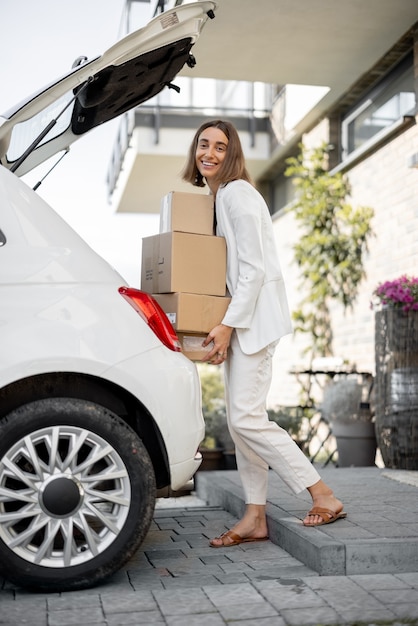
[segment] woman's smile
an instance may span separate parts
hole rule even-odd
[[[228,140],[226,136],[221,130],[214,127],[209,127],[203,131],[198,140],[196,151],[196,164],[197,168],[201,174],[206,180],[210,188],[213,181],[221,182],[217,178],[220,168],[226,154],[228,144]]]

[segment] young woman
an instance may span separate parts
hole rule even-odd
[[[235,127],[227,121],[215,120],[203,124],[197,131],[191,145],[183,174],[184,180],[202,188],[206,183],[215,199],[216,234],[225,238],[227,249],[227,286],[231,296],[231,302],[221,323],[212,329],[203,344],[213,343],[213,349],[208,353],[207,360],[214,364],[224,363],[226,404],[229,429],[236,448],[237,466],[245,494],[246,512],[233,529],[210,541],[211,547],[226,547],[245,542],[266,540],[268,534],[265,510],[269,467],[273,469],[295,493],[308,489],[314,503],[303,521],[306,526],[316,526],[330,523],[345,516],[342,504],[320,477],[317,471],[285,430],[267,419],[266,400],[271,382],[272,358],[279,339],[292,331],[285,289],[276,251],[271,217],[262,197],[253,185],[247,170],[240,140]]]

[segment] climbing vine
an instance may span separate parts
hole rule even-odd
[[[368,250],[368,242],[372,232],[371,224],[374,212],[370,207],[353,208],[347,201],[351,190],[347,177],[340,172],[332,174],[327,170],[329,148],[326,144],[309,151],[301,143],[299,156],[287,159],[285,175],[292,178],[296,189],[296,199],[290,208],[299,224],[301,235],[294,247],[295,259],[301,271],[301,293],[305,294],[293,316],[296,332],[309,333],[311,341],[305,352],[311,352],[311,358],[318,356],[329,356],[333,354],[333,337],[330,310],[330,306],[333,301],[341,303],[345,310],[353,306],[361,282],[365,275],[363,264],[365,254]]]

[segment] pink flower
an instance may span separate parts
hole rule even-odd
[[[418,310],[418,277],[410,277],[404,275],[399,278],[392,281],[388,281],[379,284],[372,294],[376,298],[371,304],[373,309],[377,306],[392,306],[396,308],[400,308],[405,312]]]

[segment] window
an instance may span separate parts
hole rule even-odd
[[[65,110],[65,108],[73,98],[73,93],[69,92],[28,119],[13,126],[11,139],[7,154],[7,159],[9,163],[16,161],[47,126],[53,120],[57,120],[56,124],[41,141],[39,145],[42,145],[64,133],[70,125],[72,112],[72,106]]]
[[[412,55],[409,55],[359,103],[343,118],[342,127],[342,137],[343,159],[348,157],[351,153],[379,140],[382,135],[387,133],[404,116],[415,109],[416,99],[414,85],[413,62]]]

